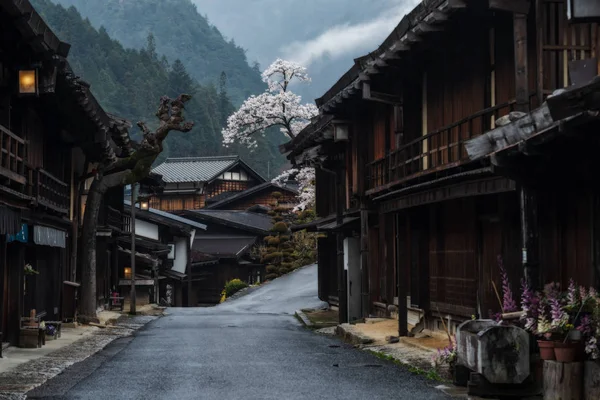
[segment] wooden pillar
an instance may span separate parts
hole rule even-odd
[[[522,244],[522,264],[524,271],[524,275],[531,286],[536,289],[541,288],[541,284],[539,264],[539,249],[538,210],[537,195],[532,189],[522,186],[519,193],[520,199],[521,242]]]
[[[191,237],[189,237],[187,241],[188,246],[187,247],[187,272],[188,276],[187,277],[187,294],[188,292],[187,301],[187,306],[192,308],[192,269],[191,254],[192,248]]]
[[[528,57],[527,34],[527,14],[513,13],[514,31],[515,70],[516,98],[516,111],[529,112],[529,94],[528,71]]]
[[[591,228],[592,256],[592,260],[593,270],[591,274],[593,283],[596,288],[600,287],[600,214],[599,210],[600,204],[600,194],[594,193],[591,197],[590,211],[592,224]]]
[[[370,307],[369,264],[369,251],[368,246],[369,240],[368,235],[369,231],[368,222],[368,218],[369,212],[365,201],[361,200],[361,209],[360,213],[361,223],[360,253],[361,257],[361,299],[362,317],[365,318],[369,316]]]
[[[337,257],[336,262],[338,274],[339,323],[344,323],[348,322],[348,303],[346,285],[346,276],[344,266],[344,254],[343,245],[344,235],[342,231],[336,231],[336,243]],[[344,180],[344,168],[338,167],[336,174],[336,225],[341,226],[343,222],[343,216],[345,200],[345,188],[343,184]]]
[[[407,274],[406,273],[409,265],[410,259],[409,257],[404,257],[402,261],[399,256],[396,265],[397,273],[396,273],[398,292],[398,332],[399,336],[408,336],[408,327],[407,318],[408,314],[407,305],[407,293],[408,283],[406,278]],[[408,215],[406,218],[406,240],[411,241],[409,230]],[[398,232],[401,226],[400,221],[401,216],[397,215],[395,219],[396,228],[395,231]],[[396,246],[401,246],[399,233],[396,242]]]

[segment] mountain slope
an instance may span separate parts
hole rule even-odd
[[[228,84],[228,92],[235,104],[240,104],[248,95],[262,92],[266,87],[261,80],[259,71],[249,66],[246,58],[245,51],[232,41],[227,41],[215,27],[210,25],[207,19],[200,14],[191,0],[55,0],[61,4],[67,6],[75,6],[83,16],[87,17],[96,28],[104,27],[110,36],[120,41],[124,46],[139,49],[145,47],[148,34],[151,33],[155,36],[157,52],[165,55],[170,62],[180,59],[192,76],[202,83],[217,83],[222,72],[226,72]]]
[[[75,72],[91,84],[92,91],[106,110],[134,122],[145,120],[151,128],[156,122],[154,116],[160,97],[166,94],[173,97],[181,93],[193,94],[193,99],[186,106],[186,118],[195,122],[195,128],[186,134],[175,132],[168,137],[161,159],[168,156],[204,156],[237,153],[260,173],[265,174],[270,169],[277,168],[283,161],[277,150],[278,142],[261,139],[260,150],[253,154],[246,148],[240,146],[229,149],[223,149],[221,131],[227,116],[235,109],[228,98],[226,76],[222,76],[218,87],[212,84],[200,85],[189,73],[181,61],[168,62],[159,55],[151,38],[142,50],[125,49],[118,41],[112,39],[105,29],[96,30],[87,19],[83,19],[74,6],[67,9],[48,0],[32,0],[33,4],[53,30],[62,40],[71,44],[72,48],[68,59]]]

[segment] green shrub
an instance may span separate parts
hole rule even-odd
[[[229,281],[225,284],[225,288],[224,289],[226,297],[230,297],[231,296],[240,290],[245,288],[248,287],[248,284],[236,278]]]
[[[276,274],[267,274],[265,277],[265,278],[267,281],[272,280],[277,278],[279,276]]]
[[[282,253],[280,252],[273,252],[275,253],[270,253],[265,255],[263,258],[266,262],[267,261],[273,260],[277,258],[282,257]]]
[[[273,226],[272,230],[273,232],[284,233],[288,231],[288,227],[286,223],[282,222],[276,222]]]
[[[266,272],[270,274],[278,272],[277,271],[277,267],[273,265],[267,265],[266,268]]]
[[[269,237],[268,241],[267,239],[267,244],[270,246],[276,246],[280,244],[280,238],[276,237]],[[274,247],[273,249],[276,251],[276,250]]]

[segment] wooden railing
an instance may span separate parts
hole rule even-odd
[[[0,126],[0,175],[20,184],[25,185],[26,183],[25,160],[25,141],[1,125]]]
[[[492,128],[495,120],[500,117],[505,115],[514,110],[515,101],[506,103],[482,110],[468,117],[422,136],[403,145],[390,153],[385,157],[374,161],[367,165],[368,189],[372,192],[426,173],[440,170],[456,166],[469,160],[463,144],[470,139],[480,135]]]
[[[35,197],[38,204],[47,207],[64,214],[68,214],[70,205],[69,186],[64,182],[55,177],[48,172],[40,168],[34,171],[35,181],[34,189],[35,191]]]
[[[121,212],[107,205],[106,210],[106,225],[120,231],[123,231],[125,221]]]

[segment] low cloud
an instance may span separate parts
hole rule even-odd
[[[285,58],[295,61],[305,66],[309,66],[314,62],[326,57],[330,59],[336,59],[348,55],[355,57],[372,50],[380,44],[398,24],[403,16],[415,7],[421,0],[403,0],[376,18],[355,25],[345,24],[333,26],[314,38],[306,41],[300,41],[294,42],[282,49]]]

